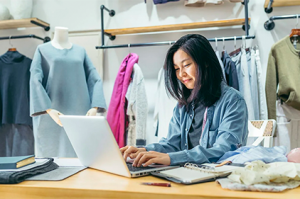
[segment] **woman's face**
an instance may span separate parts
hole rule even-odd
[[[193,89],[195,84],[196,78],[196,64],[192,58],[186,53],[182,50],[180,49],[174,53],[173,60],[174,66],[176,73],[177,78],[189,89]]]

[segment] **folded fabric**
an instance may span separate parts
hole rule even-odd
[[[278,162],[267,164],[261,161],[254,161],[246,165],[246,167],[238,168],[231,173],[228,177],[228,179],[241,184],[250,185],[259,184],[282,183],[286,183],[290,181],[300,181],[300,164],[296,163],[286,162]]]
[[[8,170],[0,170],[0,184],[14,184],[19,183],[30,177],[40,174],[42,174],[55,169],[59,167],[58,166],[57,164],[53,162],[53,158],[48,158],[43,160],[46,160],[44,161],[37,161],[35,164],[29,165],[20,169]]]
[[[300,185],[300,181],[292,181],[285,183],[279,183],[261,184],[247,185],[235,182],[227,178],[222,178],[224,179],[218,179],[216,182],[220,184],[222,188],[227,189],[238,191],[250,191],[269,192],[280,192],[288,189],[292,189],[297,187]]]
[[[225,153],[216,163],[220,163],[224,161],[230,161],[233,163],[238,163],[243,164],[247,162],[251,162],[256,160],[260,160],[266,163],[277,162],[287,162],[287,159],[285,155],[287,149],[283,146],[277,146],[269,148],[264,147],[260,146],[244,146],[234,151],[230,151]]]

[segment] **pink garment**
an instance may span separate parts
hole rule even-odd
[[[292,150],[288,153],[287,157],[288,161],[289,162],[300,163],[300,148],[296,148]]]
[[[119,69],[115,82],[107,114],[107,120],[113,133],[118,144],[120,148],[125,146],[125,118],[126,114],[125,109],[125,103],[126,99],[125,96],[127,92],[127,90],[131,80],[131,76],[133,69],[134,64],[137,63],[139,58],[137,54],[131,53],[125,57]]]

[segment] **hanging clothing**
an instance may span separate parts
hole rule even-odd
[[[223,79],[226,80],[225,72],[224,65],[222,61],[220,56],[219,51],[215,51],[217,57],[220,65],[221,67],[222,72],[223,76]]]
[[[155,135],[159,138],[156,140],[160,141],[159,140],[164,137],[166,138],[169,131],[169,127],[170,121],[173,115],[173,111],[176,106],[177,102],[168,92],[165,86],[164,77],[164,70],[162,67],[159,71],[158,76],[158,81],[156,95],[155,100],[156,98],[154,113],[154,123]]]
[[[30,71],[29,71],[32,60],[16,51],[9,51],[0,57],[0,127],[0,156],[5,157],[13,156],[34,155],[34,141],[32,125],[32,120],[29,113],[29,87]]]
[[[133,71],[133,79],[128,88],[126,95],[128,101],[127,114],[129,118],[128,130],[127,135],[127,145],[132,146],[146,146],[146,127],[148,111],[148,104],[143,74],[138,64],[134,64]]]
[[[299,78],[300,74],[300,46],[298,43],[298,47],[296,50],[290,40],[289,36],[285,37],[272,46],[269,56],[266,78],[266,94],[268,110],[268,115],[269,119],[276,119],[276,104],[277,96],[287,105],[292,107],[300,111],[300,82]],[[278,91],[276,90],[278,86]]]
[[[258,99],[259,99],[258,95],[259,89],[258,91],[257,76],[257,70],[255,56],[255,52],[253,48],[252,47],[250,51],[251,57],[251,63],[250,65],[248,64],[250,86],[251,92],[252,101],[253,105],[254,116],[254,120],[259,120],[260,115],[259,114],[259,103]]]
[[[29,85],[30,73],[29,71],[32,60],[23,55],[16,51],[7,51],[4,55],[0,56],[0,91],[0,118],[1,124],[23,124],[32,125],[32,120],[29,113]]]
[[[232,60],[226,51],[225,50],[221,59],[224,66],[225,75],[225,79],[226,79],[228,85],[236,89],[237,90],[239,90],[239,87],[237,74],[235,62],[232,61]]]
[[[276,136],[274,139],[274,145],[277,146],[285,146],[287,150],[287,153],[292,149],[300,147],[300,111],[292,107],[287,105],[285,102],[280,102],[282,101],[278,100],[276,102],[276,119],[277,121]]]
[[[267,104],[266,99],[266,95],[264,91],[265,91],[265,86],[262,75],[262,69],[260,59],[259,51],[257,48],[255,51],[255,62],[257,73],[257,78],[258,92],[259,110],[259,119],[262,120],[267,120],[268,118]]]
[[[0,125],[0,157],[4,157],[19,156],[33,155],[34,153],[34,142],[33,129],[32,125],[16,124],[2,124],[4,125]]]
[[[38,46],[33,59],[30,71],[31,72],[30,87],[30,114],[33,116],[39,116],[33,118],[35,142],[35,152],[37,157],[76,157],[74,150],[63,128],[56,124],[48,114],[45,114],[47,109],[55,109],[67,115],[85,115],[88,110],[93,107],[98,107],[106,109],[106,105],[103,90],[102,81],[98,73],[86,53],[85,49],[75,44],[69,49],[58,49],[52,46],[51,42]]]
[[[127,106],[126,104],[126,100],[125,95],[126,95],[129,84],[130,84],[132,72],[134,64],[138,63],[138,59],[139,59],[138,55],[133,53],[131,53],[125,57],[120,67],[115,81],[113,90],[107,114],[107,120],[113,133],[118,144],[120,148],[125,146],[125,118],[126,112],[125,110]]]
[[[249,77],[249,72],[248,70],[249,66],[247,65],[251,65],[251,61],[250,63],[251,57],[250,52],[246,52],[245,48],[242,48],[240,52],[237,54],[231,57],[233,62],[235,63],[238,77],[239,86],[239,90],[244,98],[246,102],[248,111],[248,118],[249,120],[253,120],[255,119],[254,114],[254,109],[252,100],[250,84]]]

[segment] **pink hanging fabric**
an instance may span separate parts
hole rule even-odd
[[[125,118],[126,114],[125,109],[125,104],[126,100],[125,96],[127,92],[127,90],[131,80],[131,76],[134,64],[137,63],[139,58],[137,54],[131,53],[125,57],[119,69],[115,82],[107,114],[107,120],[113,133],[118,144],[120,148],[125,146]]]

